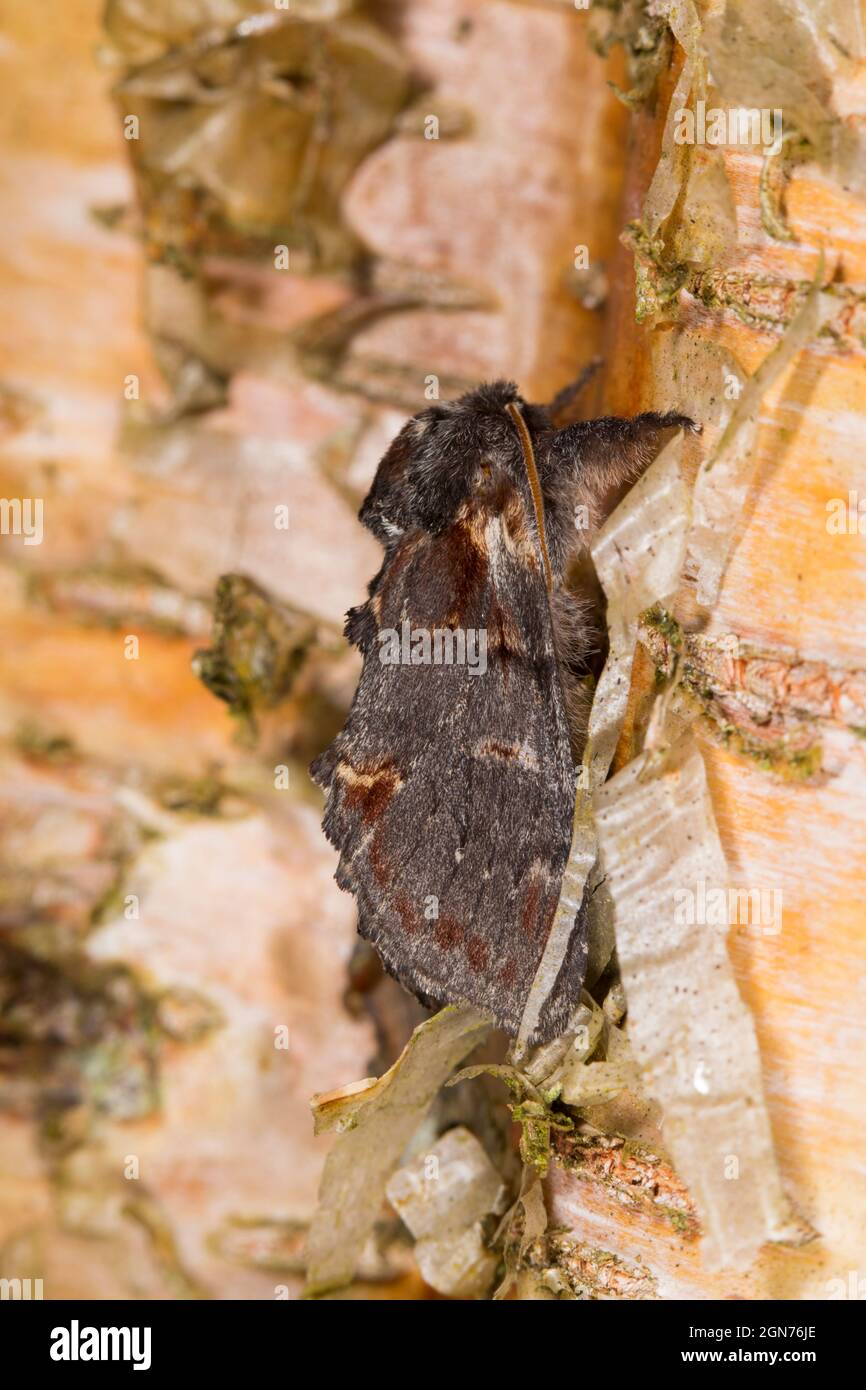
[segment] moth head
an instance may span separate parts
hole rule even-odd
[[[371,489],[360,512],[360,519],[385,545],[417,526],[435,535],[449,526],[463,503],[472,498],[494,502],[503,485],[512,482],[522,489],[526,486],[524,456],[519,435],[506,407],[515,402],[533,434],[547,427],[546,411],[524,403],[514,383],[501,381],[481,386],[452,402],[437,403],[412,418],[398,434],[381,461]]]

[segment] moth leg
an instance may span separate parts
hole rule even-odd
[[[596,357],[587,364],[577,378],[561,389],[554,397],[547,408],[554,426],[567,423],[571,414],[575,413],[576,404],[584,390],[596,375],[602,364],[602,358]]]
[[[573,424],[557,431],[553,437],[549,459],[549,466],[554,483],[568,482],[573,488],[573,503],[587,508],[585,539],[589,538],[615,506],[629,485],[633,484],[676,430],[681,428],[694,433],[700,433],[700,427],[688,417],[674,412],[664,413],[648,412],[630,418],[608,417]]]

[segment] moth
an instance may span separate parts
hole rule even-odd
[[[356,896],[360,934],[374,944],[386,969],[427,1005],[465,1001],[490,1014],[507,1033],[515,1035],[554,917],[570,846],[578,763],[585,738],[589,702],[583,684],[600,637],[592,605],[566,587],[571,560],[588,543],[619,493],[637,478],[673,429],[694,427],[684,415],[653,413],[557,425],[571,387],[548,407],[524,402],[514,383],[499,381],[421,411],[404,426],[384,454],[359,516],[385,549],[366,602],[348,612],[345,632],[363,655],[363,670],[345,726],[310,771],[327,796],[323,828],[340,853],[336,882]],[[587,958],[587,898],[585,893],[558,976],[541,1009],[532,1043],[562,1034],[582,988]]]

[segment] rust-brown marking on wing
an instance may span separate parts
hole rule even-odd
[[[455,628],[464,623],[473,599],[478,600],[482,593],[488,577],[488,559],[483,539],[477,536],[468,516],[459,517],[448,529],[443,538],[445,552],[444,561],[453,594],[453,605],[445,620],[445,625]]]
[[[452,917],[446,914],[441,916],[438,920],[434,932],[434,941],[445,951],[450,951],[463,944],[465,936],[465,928]]]
[[[530,748],[516,744],[510,744],[491,738],[480,740],[474,747],[472,751],[474,756],[478,758],[489,758],[498,759],[505,762],[515,762],[533,771],[538,771],[539,764],[537,758]]]
[[[475,750],[477,756],[486,757],[495,757],[507,761],[519,759],[521,749],[515,745],[508,745],[493,739],[487,739],[480,743]]]
[[[510,990],[515,986],[518,976],[517,964],[514,956],[508,956],[498,974],[497,978],[505,990]]]
[[[414,935],[419,925],[418,913],[416,905],[406,892],[401,890],[394,899],[394,908],[407,935]]]
[[[489,960],[489,948],[488,943],[478,936],[471,936],[465,944],[465,951],[469,964],[475,972],[480,974],[486,971]]]
[[[344,804],[347,810],[359,810],[365,825],[374,824],[383,814],[393,797],[403,784],[402,776],[392,760],[386,759],[379,763],[354,767],[342,759],[337,765],[336,774],[344,788]]]

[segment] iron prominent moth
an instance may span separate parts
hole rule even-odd
[[[514,1036],[552,924],[570,846],[577,766],[585,737],[588,703],[582,683],[600,639],[591,604],[566,589],[569,566],[625,485],[636,479],[672,429],[692,423],[681,415],[652,413],[556,426],[568,390],[549,407],[525,403],[513,384],[500,381],[420,412],[401,429],[380,463],[359,517],[385,547],[382,566],[369,585],[369,599],[347,615],[346,635],[363,653],[362,674],[345,726],[310,771],[327,795],[323,829],[340,852],[337,882],[357,897],[360,933],[374,944],[387,970],[426,1003],[466,1001],[491,1015]],[[562,1034],[583,984],[587,955],[586,894],[555,984],[544,1003],[532,1042]]]

